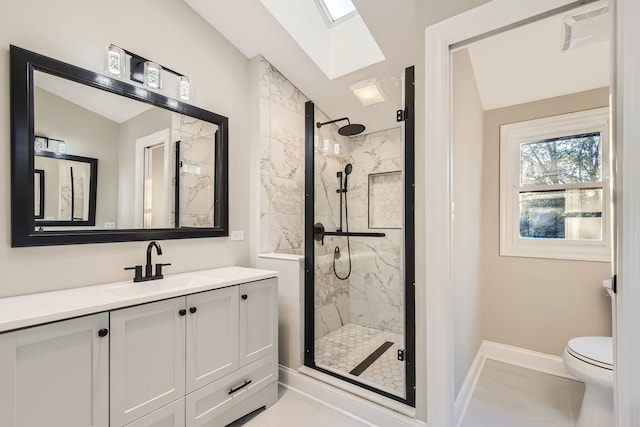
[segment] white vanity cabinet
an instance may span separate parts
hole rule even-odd
[[[109,321],[107,313],[101,313],[0,334],[0,427],[109,427]]]
[[[227,267],[171,276],[161,280],[145,283],[123,282],[0,299],[0,427],[221,427],[259,408],[272,405],[277,399],[277,281],[275,272],[241,267]]]
[[[266,355],[277,352],[277,340],[278,320],[277,311],[278,297],[276,279],[271,279],[249,284],[239,285],[240,297],[240,367],[258,360]]]
[[[111,312],[111,427],[182,427],[177,421],[182,411],[186,427],[227,425],[220,423],[220,416],[268,385],[277,390],[277,280],[272,278],[127,308]],[[247,410],[249,412],[265,404]]]
[[[185,314],[180,314],[185,308],[184,296],[113,311],[110,313],[111,333],[110,406],[111,426],[123,426],[184,396],[185,392]]]

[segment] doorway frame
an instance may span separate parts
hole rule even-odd
[[[454,380],[452,257],[452,184],[451,63],[450,46],[474,38],[524,22],[552,10],[582,3],[571,0],[494,0],[428,27],[425,31],[425,229],[425,245],[424,276],[426,280],[425,306],[428,314],[426,329],[427,381],[427,409],[429,426],[452,425],[456,422],[454,412],[455,393]],[[633,145],[632,141],[640,141],[640,121],[634,120],[635,106],[640,105],[640,87],[637,77],[640,67],[640,53],[633,41],[640,39],[640,27],[636,24],[640,14],[640,3],[635,0],[610,0],[615,36],[612,51],[611,104],[613,137],[615,142],[616,190],[613,197],[616,205],[616,222],[613,265],[617,273],[618,293],[616,297],[617,312],[613,327],[615,364],[615,413],[618,427],[640,425],[640,388],[634,386],[640,378],[640,367],[634,362],[640,359],[640,341],[634,337],[633,325],[640,324],[640,301],[640,263],[636,262],[640,252],[640,224],[632,220],[640,214],[640,185],[640,172],[636,166],[640,161],[640,144]],[[429,209],[432,205],[443,209]]]
[[[164,172],[163,187],[164,194],[168,195],[164,208],[165,226],[169,227],[171,208],[170,186],[171,180],[169,177],[170,170],[171,146],[170,132],[169,127],[136,139],[135,148],[135,164],[134,215],[135,228],[143,228],[144,218],[143,209],[144,195],[145,149],[162,144],[164,145],[164,151],[163,168]]]

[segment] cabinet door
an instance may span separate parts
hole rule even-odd
[[[127,425],[126,427],[185,427],[186,420],[185,417],[185,399],[182,398],[151,413]]]
[[[186,373],[187,393],[197,389],[216,380],[238,368],[238,303],[239,295],[237,286],[230,287],[187,296],[187,346]]]
[[[12,332],[0,335],[0,427],[108,427],[109,420],[108,415],[109,359],[108,313],[93,315]]]
[[[114,311],[110,313],[111,329],[111,344],[110,401],[111,427],[123,426],[184,396],[185,390],[185,297],[180,297]]]
[[[277,280],[274,278],[240,285],[240,366],[244,366],[269,354],[277,351]]]

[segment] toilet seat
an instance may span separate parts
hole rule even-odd
[[[572,356],[586,363],[608,370],[613,370],[613,346],[612,337],[579,337],[569,340],[567,347],[567,352]]]

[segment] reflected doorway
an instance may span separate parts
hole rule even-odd
[[[135,197],[135,216],[137,228],[163,228],[170,227],[171,202],[170,189],[171,174],[169,168],[170,163],[169,134],[169,129],[164,129],[136,140],[136,174]]]

